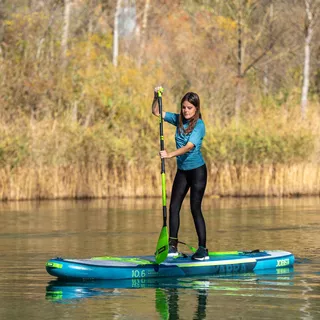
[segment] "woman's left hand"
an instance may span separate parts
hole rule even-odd
[[[168,154],[166,150],[163,150],[159,152],[159,154],[162,159],[171,158],[170,154]]]

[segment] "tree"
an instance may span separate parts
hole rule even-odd
[[[312,40],[314,32],[314,28],[318,18],[319,14],[320,2],[317,0],[303,0],[305,8],[304,43],[304,58],[303,77],[303,81],[301,97],[301,114],[303,119],[305,118],[307,110],[308,101],[308,97],[310,77],[310,68],[311,52]]]
[[[273,27],[274,17],[274,5],[273,1],[275,0],[270,0],[269,9],[269,13],[267,16],[267,20],[268,20],[267,24],[268,24],[269,37],[272,37],[274,29]],[[269,86],[270,78],[269,65],[270,64],[266,63],[263,70],[263,90],[265,95],[268,95],[269,93]]]
[[[67,63],[67,58],[66,60],[67,55],[68,43],[69,36],[70,20],[70,16],[72,3],[71,1],[73,0],[64,0],[64,19],[62,36],[61,43],[61,48],[62,64],[63,68],[65,68]]]
[[[264,12],[264,16],[260,16],[265,3],[260,3],[260,1],[238,0],[226,1],[226,5],[229,10],[229,14],[236,23],[236,39],[237,43],[236,56],[237,67],[236,75],[235,114],[236,122],[240,121],[239,120],[242,102],[245,95],[245,79],[247,75],[252,69],[256,68],[259,64],[273,48],[279,36],[277,33],[271,37],[266,37],[267,24],[273,21],[265,18],[271,14],[268,12]]]
[[[119,18],[121,7],[122,0],[117,0],[115,13],[114,18],[114,22],[113,41],[113,64],[116,68],[118,64],[119,46]]]
[[[141,37],[141,41],[140,45],[139,56],[138,65],[141,66],[143,55],[145,49],[146,39],[146,32],[148,21],[148,16],[150,5],[150,0],[145,0],[145,4],[143,14],[142,26]]]
[[[0,0],[0,55],[2,54],[1,45],[3,37],[4,29],[3,21],[5,17],[5,12],[3,6],[3,2],[4,1]]]

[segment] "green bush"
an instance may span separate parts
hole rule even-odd
[[[252,164],[275,163],[295,163],[307,161],[314,152],[314,136],[311,130],[302,129],[298,129],[293,132],[278,130],[273,127],[268,130],[261,128],[247,125],[236,128],[231,125],[224,128],[214,127],[209,128],[207,136],[204,142],[204,153],[207,160],[212,162],[221,163],[226,162],[236,164]]]

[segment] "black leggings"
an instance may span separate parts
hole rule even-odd
[[[170,205],[169,225],[170,235],[171,238],[178,238],[178,234],[180,223],[180,211],[182,203],[189,189],[190,189],[190,202],[191,210],[198,238],[198,245],[201,246],[206,247],[206,227],[204,218],[201,209],[201,205],[207,182],[207,169],[205,164],[202,166],[195,169],[184,171],[178,169],[173,184]]]

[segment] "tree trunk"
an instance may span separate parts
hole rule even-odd
[[[41,56],[42,51],[44,42],[45,41],[48,34],[49,33],[54,21],[55,17],[55,11],[56,5],[55,3],[50,11],[50,17],[47,28],[43,34],[39,42],[36,55],[36,60],[39,60]]]
[[[139,58],[138,63],[139,67],[141,66],[142,62],[143,54],[145,49],[146,39],[146,32],[148,21],[148,15],[150,4],[150,0],[145,0],[145,3],[143,17],[142,25],[141,40],[139,54]]]
[[[237,42],[238,40],[237,55],[237,78],[236,89],[235,110],[235,115],[236,123],[238,126],[240,116],[242,97],[241,81],[243,77],[243,59],[242,50],[243,52],[242,43],[242,14],[241,9],[240,7],[237,16],[237,31],[238,37]]]
[[[61,46],[62,64],[63,68],[65,68],[67,64],[67,58],[66,60],[68,46],[69,32],[70,21],[71,5],[71,0],[64,0],[64,21],[62,37]]]
[[[240,117],[241,108],[242,98],[243,100],[242,84],[243,78],[239,77],[237,77],[236,87],[236,91],[235,108],[235,118],[237,126],[238,126]]]
[[[301,113],[302,119],[305,119],[307,111],[308,97],[309,86],[310,70],[311,43],[313,32],[314,17],[310,6],[311,0],[305,0],[305,9],[306,17],[305,32],[304,55],[304,61],[303,82],[301,98]]]
[[[274,7],[273,0],[270,0],[269,13],[267,19],[268,19],[269,39],[268,43],[272,43],[273,39],[272,38],[274,34],[273,30],[274,14]],[[266,63],[264,67],[263,80],[263,90],[265,96],[269,95],[270,77],[270,71],[268,63]]]
[[[118,64],[119,45],[119,17],[121,6],[121,4],[122,0],[117,0],[116,10],[114,19],[114,23],[113,42],[113,64],[116,68]]]
[[[90,57],[92,49],[91,38],[93,30],[93,25],[92,16],[90,16],[88,26],[88,42],[86,55],[87,57],[87,66],[86,71],[87,75],[87,79],[91,79],[90,78],[91,58]],[[84,126],[87,127],[90,125],[92,116],[94,115],[94,103],[92,102],[90,103],[89,104],[89,108],[88,112]]]
[[[0,43],[2,43],[4,31],[4,23],[3,23],[6,18],[6,16],[3,2],[4,1],[0,0]],[[1,51],[1,46],[0,49]]]

